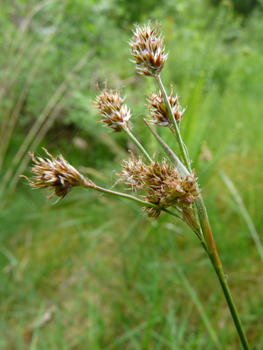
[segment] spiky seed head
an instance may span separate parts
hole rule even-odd
[[[148,195],[143,196],[144,200],[164,208],[166,208],[180,204],[185,205],[189,205],[198,198],[199,192],[196,181],[195,173],[192,175],[182,176],[174,166],[168,163],[164,157],[160,164],[153,156],[154,163],[145,163],[143,157],[137,158],[131,153],[131,155],[128,160],[123,160],[121,164],[122,168],[122,172],[116,174],[120,177],[120,181],[128,185],[130,190],[144,190]],[[150,207],[142,208],[147,211],[149,217],[158,217],[160,211]]]
[[[50,199],[55,195],[59,197],[58,201],[64,198],[71,190],[75,186],[95,187],[95,184],[90,180],[85,178],[72,166],[64,159],[62,155],[59,155],[58,158],[54,158],[44,147],[43,149],[50,158],[35,157],[34,153],[29,153],[35,165],[30,169],[33,176],[31,179],[23,175],[19,176],[25,178],[29,181],[30,185],[33,189],[44,189],[48,191],[52,190],[54,192],[50,195],[45,196]]]
[[[152,118],[151,123],[161,126],[167,126],[171,128],[173,127],[173,124],[167,108],[160,90],[156,95],[153,91],[148,97],[148,101],[150,105],[148,106],[149,112],[150,117]],[[168,97],[171,108],[176,121],[179,124],[186,109],[182,109],[179,103],[179,97],[173,95],[173,90],[171,84],[171,93],[169,97]]]
[[[113,132],[121,132],[125,128],[129,128],[130,126],[128,122],[131,116],[130,111],[124,103],[125,97],[121,98],[119,90],[107,90],[107,85],[105,82],[105,87],[103,91],[98,88],[100,94],[96,98],[96,100],[91,102],[92,106],[97,109],[103,118],[99,120],[107,126],[113,129]]]
[[[136,30],[132,30],[134,35],[130,41],[129,44],[131,48],[131,53],[134,58],[132,62],[136,64],[136,69],[139,74],[147,76],[158,76],[163,68],[169,54],[165,54],[164,37],[162,37],[160,32],[161,28],[161,24],[156,21],[155,26],[151,29],[151,21],[149,21],[148,24],[141,28],[137,25],[135,25]]]

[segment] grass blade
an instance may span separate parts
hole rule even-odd
[[[243,202],[243,200],[239,194],[234,184],[233,183],[226,174],[222,171],[220,173],[221,177],[231,193],[238,206],[240,213],[243,217],[248,227],[255,244],[261,259],[261,260],[263,264],[263,246],[258,234],[258,233],[248,212]]]

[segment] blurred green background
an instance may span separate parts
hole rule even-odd
[[[43,156],[43,146],[54,155],[61,153],[69,162],[99,185],[109,188],[114,186],[121,159],[128,157],[128,148],[139,154],[135,147],[121,134],[111,134],[97,122],[98,116],[89,103],[97,94],[96,83],[108,82],[108,87],[120,89],[133,115],[134,133],[150,153],[161,151],[141,120],[147,115],[146,95],[156,88],[153,80],[137,75],[130,55],[128,41],[132,35],[133,23],[145,24],[149,19],[161,21],[169,58],[162,74],[167,90],[171,81],[183,107],[188,106],[180,128],[197,173],[221,260],[252,349],[263,349],[263,257],[260,242],[256,245],[255,238],[263,239],[263,117],[263,2],[259,1],[158,0],[88,0],[62,1],[11,0],[0,2],[1,49],[0,64],[0,209],[0,349],[60,350],[167,349],[177,350],[240,349],[239,342],[219,284],[206,256],[195,236],[182,222],[163,214],[155,221],[149,221],[135,203],[76,189],[65,199],[55,205],[45,199],[41,191],[32,191],[19,174],[29,174],[30,159],[28,150]],[[160,129],[159,133],[177,153],[178,148],[167,129]],[[230,191],[222,176],[222,171],[231,180],[235,190]],[[238,195],[242,197],[245,208],[238,201]],[[252,220],[248,226],[246,212]]]

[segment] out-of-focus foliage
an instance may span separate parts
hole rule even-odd
[[[199,179],[220,254],[249,338],[255,349],[262,349],[263,297],[262,265],[252,239],[235,203],[218,174],[222,168],[235,184],[262,239],[263,155],[262,121],[263,99],[263,20],[262,1],[222,2],[218,4],[209,0],[117,1],[112,0],[38,1],[1,1],[0,110],[0,180],[1,204],[0,267],[3,277],[0,284],[1,349],[153,349],[214,349],[218,337],[223,349],[234,349],[238,347],[232,322],[226,309],[220,289],[214,291],[217,284],[198,243],[185,226],[163,215],[153,224],[146,221],[136,205],[88,192],[75,191],[54,207],[48,204],[41,193],[30,191],[23,181],[19,183],[18,174],[27,173],[29,149],[43,155],[41,147],[47,147],[54,155],[58,150],[71,163],[99,184],[109,188],[115,184],[114,169],[118,169],[120,160],[128,155],[127,150],[139,151],[121,134],[111,134],[97,123],[97,113],[90,105],[97,92],[96,83],[101,87],[107,79],[109,88],[119,88],[131,110],[134,133],[151,154],[159,149],[141,121],[147,115],[146,94],[157,88],[152,80],[137,75],[129,53],[128,41],[132,35],[133,22],[161,21],[169,58],[161,75],[168,90],[171,81],[180,97],[180,105],[187,108],[181,124],[181,130]],[[56,311],[49,322],[37,327],[36,323],[51,308]],[[157,130],[177,153],[177,145],[164,128]],[[190,279],[190,288],[184,278],[184,273]],[[204,309],[197,307],[199,298]]]
[[[237,11],[237,12],[245,15],[248,16],[251,12],[260,2],[260,0],[234,0],[228,1],[230,0],[224,0],[227,2],[232,6],[233,6],[234,10]],[[211,0],[212,3],[216,5],[220,4],[221,1],[222,3],[222,0]]]
[[[138,12],[137,22],[146,22],[149,18],[163,20],[163,31],[166,37],[166,45],[169,50],[169,58],[163,76],[167,85],[172,81],[176,83],[176,87],[182,96],[182,103],[189,106],[187,126],[189,137],[192,138],[188,123],[193,125],[191,115],[196,113],[196,107],[201,112],[200,108],[195,102],[209,96],[209,102],[217,94],[222,94],[228,84],[229,77],[239,64],[243,68],[251,60],[262,52],[262,45],[258,45],[262,35],[259,7],[243,25],[243,21],[234,14],[229,4],[211,7],[207,1],[164,1],[161,6],[156,2],[151,5],[147,2],[91,1],[74,1],[31,3],[26,2],[2,3],[1,25],[6,28],[2,42],[1,69],[2,82],[1,117],[3,121],[2,131],[7,127],[8,132],[3,142],[5,150],[2,155],[2,162],[8,167],[18,148],[29,129],[36,119],[40,119],[32,134],[31,139],[26,142],[13,166],[13,174],[20,162],[24,163],[20,170],[24,170],[26,162],[24,157],[31,144],[35,150],[45,136],[56,146],[63,147],[64,137],[56,137],[57,131],[66,128],[67,140],[76,132],[85,133],[86,140],[90,140],[93,149],[97,148],[99,154],[92,153],[94,160],[91,165],[98,165],[98,160],[105,159],[101,138],[95,137],[101,130],[96,121],[96,112],[90,107],[89,102],[96,93],[96,85],[108,80],[110,86],[121,89],[126,94],[134,115],[146,113],[145,102],[141,97],[145,90],[154,88],[151,81],[146,82],[135,74],[134,68],[129,59],[129,49],[127,42],[131,34],[132,23]],[[11,189],[15,189],[15,181],[9,175],[7,180],[13,182]],[[119,141],[124,148],[126,142],[121,135]],[[138,125],[138,132],[145,138],[144,133]],[[251,77],[249,73],[247,83],[251,84]],[[196,147],[198,156],[201,144]],[[261,66],[253,64],[253,70]],[[6,152],[11,152],[9,158],[5,156]],[[241,79],[246,79],[246,75],[242,74]],[[17,129],[19,133],[13,132]]]

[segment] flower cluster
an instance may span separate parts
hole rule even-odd
[[[152,93],[148,96],[148,101],[150,105],[148,107],[150,116],[152,119],[152,123],[161,126],[169,126],[170,128],[174,127],[166,105],[160,90],[158,94]],[[179,103],[179,96],[173,96],[173,90],[171,85],[171,93],[168,98],[171,108],[173,114],[175,119],[178,124],[181,120],[186,109],[182,109]]]
[[[129,128],[127,123],[131,116],[130,111],[124,103],[125,98],[121,98],[119,90],[108,90],[105,82],[105,89],[102,91],[99,89],[100,94],[97,96],[96,101],[92,102],[93,107],[96,108],[103,117],[104,118],[99,120],[104,123],[109,127],[113,129],[114,132],[120,132],[124,128]]]
[[[47,194],[47,198],[50,199],[55,195],[59,197],[58,201],[64,198],[71,190],[75,186],[80,186],[93,187],[96,185],[90,180],[86,179],[72,166],[64,159],[62,155],[59,155],[58,159],[54,158],[47,150],[43,148],[46,153],[52,159],[44,159],[40,157],[35,157],[34,153],[30,154],[33,161],[35,163],[31,170],[34,176],[30,179],[23,175],[20,176],[26,178],[30,182],[30,186],[34,189],[40,189],[53,190],[53,192],[49,197]]]
[[[165,51],[164,44],[164,37],[162,37],[160,33],[161,25],[156,22],[154,29],[150,27],[151,23],[149,20],[147,27],[146,24],[142,29],[135,24],[136,30],[132,32],[135,34],[129,43],[131,47],[131,53],[134,58],[134,62],[136,65],[137,72],[142,75],[149,76],[155,76],[160,75],[162,69],[167,59],[168,55],[163,52]]]
[[[180,174],[178,170],[164,159],[159,163],[153,156],[153,162],[148,164],[144,162],[142,156],[138,160],[132,153],[128,160],[122,160],[122,172],[117,174],[122,182],[128,185],[130,190],[142,190],[148,193],[143,198],[147,201],[156,205],[162,208],[166,208],[180,204],[184,205],[188,205],[197,199],[199,192],[196,181],[195,174],[184,176]],[[144,208],[150,217],[159,217],[160,211],[153,208]]]

